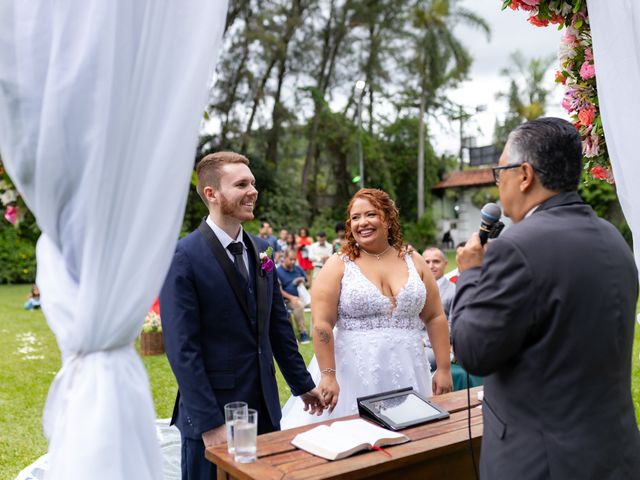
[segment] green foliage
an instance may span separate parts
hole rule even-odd
[[[585,202],[592,206],[597,215],[608,220],[612,210],[618,203],[615,188],[608,183],[591,179],[585,174],[583,176],[584,180],[579,186],[578,192]]]
[[[22,227],[16,228],[4,222],[0,227],[0,283],[33,283],[35,280],[36,270],[35,247],[33,242],[29,239],[21,236]]]
[[[180,235],[182,237],[195,230],[202,221],[208,214],[207,208],[195,189],[195,185],[191,185],[188,195],[187,203]]]
[[[480,209],[488,202],[495,202],[499,200],[499,192],[497,186],[491,186],[487,187],[478,189],[471,194],[471,203],[476,207]]]
[[[579,186],[578,192],[585,202],[593,208],[597,215],[605,219],[614,225],[621,233],[630,247],[633,247],[633,242],[631,229],[627,223],[618,200],[616,191],[614,186],[606,182],[595,180],[585,171],[583,174],[583,180]]]
[[[402,226],[403,235],[405,242],[411,245],[420,252],[421,252],[425,245],[434,244],[436,243],[437,230],[430,209],[427,209],[421,219],[416,222],[404,222]]]
[[[384,129],[383,134],[383,141],[380,146],[381,150],[386,158],[394,185],[395,194],[394,198],[399,209],[403,222],[410,222],[415,221],[417,214],[417,160],[419,119],[409,117],[401,117]],[[428,141],[425,145],[425,172],[424,183],[426,209],[430,207],[430,195],[431,187],[435,184],[448,168],[448,159],[436,155]]]
[[[336,237],[335,226],[340,221],[345,221],[345,214],[337,217],[334,209],[328,208],[324,208],[319,210],[319,214],[315,216],[314,220],[310,228],[311,235],[315,238],[315,237],[319,231],[323,231],[326,233],[328,241],[332,241]]]
[[[286,228],[290,230],[295,229],[306,224],[309,211],[308,201],[302,196],[299,188],[295,183],[291,176],[280,174],[276,174],[274,182],[267,188],[262,189],[257,204],[257,218],[267,220],[274,228]]]

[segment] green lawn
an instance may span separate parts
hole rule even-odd
[[[42,431],[41,420],[42,411],[49,386],[61,364],[55,340],[40,311],[23,311],[22,306],[31,288],[26,285],[14,286],[0,286],[0,332],[2,336],[0,347],[0,436],[0,480],[13,479],[19,471],[45,452],[47,447]],[[142,358],[149,374],[157,416],[161,418],[169,417],[172,411],[176,390],[176,384],[165,355]],[[640,361],[638,357],[640,350],[640,328],[636,328],[634,351],[632,388],[637,420],[640,425]],[[291,394],[278,371],[278,382],[280,389],[280,399],[282,404]],[[301,346],[301,352],[308,363],[313,353],[312,344]]]

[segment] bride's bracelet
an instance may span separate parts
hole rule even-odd
[[[326,369],[322,369],[321,372],[323,374],[335,374],[336,372],[336,370],[332,368],[324,368]]]

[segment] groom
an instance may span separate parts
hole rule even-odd
[[[160,303],[166,353],[179,387],[171,424],[176,424],[182,435],[182,479],[215,478],[215,466],[204,458],[204,448],[226,441],[224,404],[235,401],[246,401],[250,408],[258,410],[258,434],[279,430],[281,414],[273,358],[277,360],[282,372],[294,395],[300,395],[311,413],[322,410],[322,401],[299,353],[294,335],[281,295],[275,270],[265,268],[259,255],[267,249],[267,242],[244,232],[241,223],[254,218],[253,212],[258,193],[248,159],[237,153],[219,152],[207,156],[197,164],[198,192],[208,208],[210,214],[195,231],[179,241],[160,296]]]

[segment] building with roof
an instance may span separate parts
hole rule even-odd
[[[432,207],[439,231],[441,240],[448,230],[454,245],[467,240],[473,233],[478,231],[480,220],[480,211],[483,205],[488,202],[498,202],[498,191],[495,184],[491,167],[479,168],[452,172],[444,179],[432,186]]]

